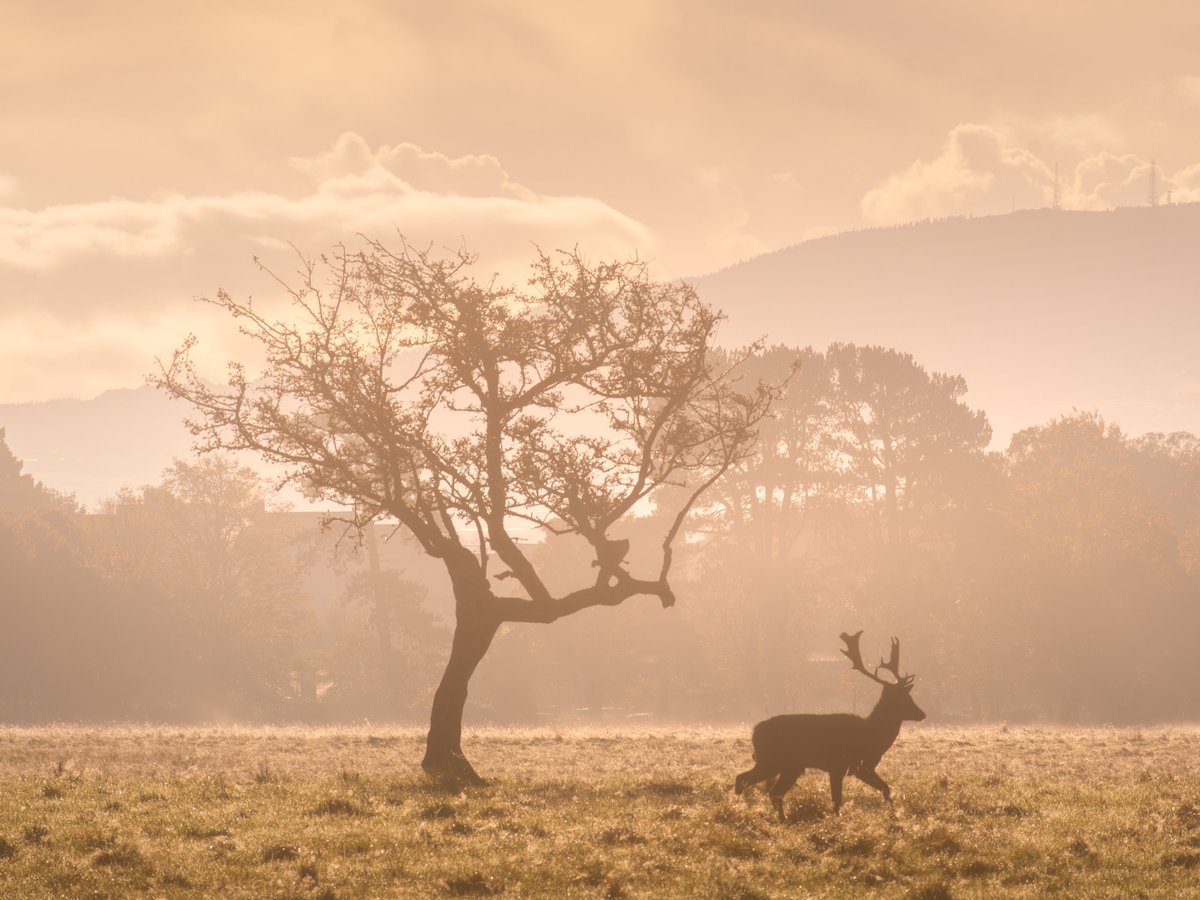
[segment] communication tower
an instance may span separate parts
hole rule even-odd
[[[1052,208],[1056,211],[1061,211],[1062,207],[1062,202],[1059,175],[1059,166],[1057,161],[1055,165],[1054,178],[1053,195]]]
[[[1148,200],[1150,208],[1157,207],[1159,203],[1157,177],[1157,169],[1156,160],[1152,158],[1148,177],[1149,183]]]

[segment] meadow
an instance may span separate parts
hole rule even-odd
[[[809,772],[786,798],[787,822],[776,822],[761,787],[735,798],[732,777],[750,764],[749,729],[475,729],[464,740],[472,760],[490,784],[461,794],[429,782],[418,771],[424,732],[409,728],[0,727],[0,897],[677,897],[748,898],[823,896],[922,897],[1071,895],[1085,897],[1200,896],[1200,731],[1191,728],[1070,730],[1044,727],[907,727],[878,769],[896,791],[896,816],[890,816],[876,791],[849,779],[843,815],[832,817],[826,776]]]

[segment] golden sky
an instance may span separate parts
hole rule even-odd
[[[1156,158],[1162,187],[1179,200],[1200,200],[1200,9],[1192,2],[767,2],[747,4],[653,0],[599,4],[547,2],[62,2],[6,2],[0,38],[0,402],[92,395],[108,387],[132,386],[191,329],[219,354],[213,325],[190,300],[223,285],[238,294],[270,290],[249,260],[257,253],[287,271],[289,243],[314,254],[358,232],[478,249],[488,266],[514,272],[536,244],[546,248],[578,244],[594,258],[638,252],[664,275],[696,275],[831,231],[958,213],[984,214],[1049,203],[1057,163],[1067,208],[1099,209],[1145,202],[1147,164]]]

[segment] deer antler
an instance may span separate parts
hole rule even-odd
[[[893,683],[879,677],[878,673],[880,669],[886,670],[893,675],[897,684],[911,684],[914,676],[905,676],[900,674],[899,665],[900,643],[894,636],[891,640],[890,656],[887,662],[882,661],[873,671],[869,671],[863,663],[859,643],[863,631],[851,635],[843,632],[840,636],[841,640],[846,643],[847,647],[840,651],[852,661],[852,667],[878,683],[885,685]]]
[[[882,668],[892,673],[897,683],[901,682],[904,678],[900,675],[899,668],[899,654],[900,648],[898,638],[894,637],[891,640],[890,658],[886,663],[882,660],[879,666],[876,667],[876,673]]]
[[[848,646],[840,651],[851,660],[853,669],[860,672],[880,684],[889,684],[886,680],[880,678],[874,673],[868,670],[863,663],[859,643],[860,638],[863,632],[861,630],[852,635],[845,633],[840,634],[841,639]]]

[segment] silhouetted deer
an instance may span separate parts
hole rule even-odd
[[[875,771],[875,767],[897,738],[903,720],[922,721],[926,715],[911,698],[914,676],[901,676],[899,672],[899,640],[892,638],[890,659],[869,672],[863,664],[859,647],[860,631],[854,635],[840,634],[847,647],[840,651],[849,658],[854,669],[866,675],[884,687],[879,701],[867,718],[851,714],[796,714],[776,716],[758,723],[753,730],[754,767],[736,777],[735,790],[739,795],[750,785],[778,776],[768,792],[774,808],[783,822],[783,797],[808,767],[829,772],[834,814],[838,813],[842,804],[842,786],[845,775],[850,774],[881,791],[886,802],[892,808],[891,789]],[[896,679],[893,683],[877,676],[880,669],[888,670]]]

